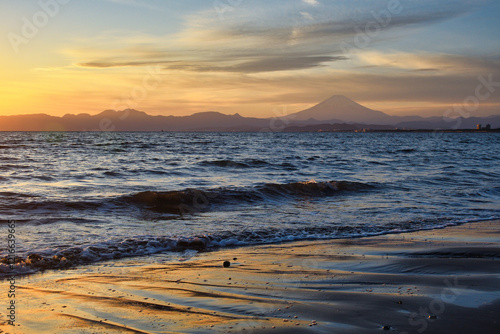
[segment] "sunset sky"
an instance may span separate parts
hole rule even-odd
[[[0,0],[1,23],[0,28],[0,115],[43,113],[54,115],[86,113],[96,114],[104,110],[133,108],[155,115],[185,115],[209,110],[246,116],[273,117],[305,109],[333,95],[344,95],[368,107],[394,115],[441,116],[453,105],[469,109],[472,116],[500,115],[500,1],[474,0],[407,1],[339,0],[217,0],[151,1],[129,0]],[[485,87],[483,81],[493,83]]]

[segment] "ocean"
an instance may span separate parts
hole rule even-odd
[[[500,135],[496,133],[181,133],[155,132],[2,132],[0,136],[0,222],[2,232],[0,246],[0,275],[22,274],[139,256],[185,252],[209,251],[226,247],[305,240],[357,237],[438,228],[466,222],[500,218]],[[10,268],[7,238],[15,238],[15,266]],[[9,233],[9,221],[15,222],[15,230]]]

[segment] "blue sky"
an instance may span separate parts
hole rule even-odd
[[[481,77],[500,83],[499,2],[484,0],[475,1],[457,0],[429,1],[425,0],[343,1],[309,0],[274,1],[248,0],[185,1],[93,0],[54,0],[24,1],[0,0],[0,10],[3,14],[0,34],[4,36],[0,41],[3,74],[0,80],[0,105],[3,115],[42,112],[56,115],[85,112],[93,114],[106,109],[136,108],[152,114],[181,115],[210,110],[260,117],[269,117],[301,110],[333,95],[345,95],[371,108],[397,115],[442,115],[452,107],[468,107],[470,116],[500,114],[500,86],[474,106],[463,105],[475,93]],[[36,25],[37,32],[25,37],[26,23]]]

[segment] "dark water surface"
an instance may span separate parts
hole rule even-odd
[[[434,228],[467,221],[500,217],[500,135],[484,133],[109,133],[14,133],[0,133],[0,225],[7,236],[7,219],[16,220],[16,247],[20,273],[46,268],[54,268],[109,259],[171,251],[298,240],[349,237]],[[0,257],[6,262],[7,242],[0,244]],[[0,274],[8,270],[6,264],[0,264]]]

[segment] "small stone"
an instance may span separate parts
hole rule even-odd
[[[230,267],[231,263],[228,261],[224,261],[223,263],[223,267],[228,268],[226,267]]]

